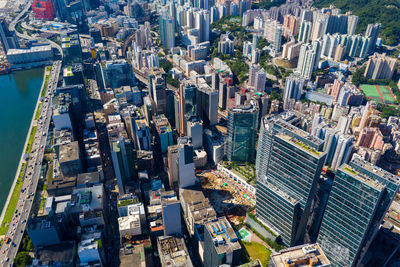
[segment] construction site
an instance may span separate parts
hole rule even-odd
[[[223,177],[218,171],[211,170],[209,171],[205,171],[199,174],[197,174],[201,180],[203,192],[206,198],[208,198],[217,213],[218,216],[226,216],[230,222],[236,225],[240,223],[245,218],[246,214],[254,205],[253,203],[247,195],[243,194],[243,190],[239,188],[237,184]]]

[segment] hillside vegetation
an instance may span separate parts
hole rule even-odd
[[[357,26],[357,33],[364,33],[368,24],[373,23],[382,23],[381,37],[384,44],[392,46],[400,43],[400,0],[316,0],[315,5],[320,8],[323,7],[327,7],[331,4],[333,4],[338,8],[342,9],[342,12],[351,11],[360,18]]]

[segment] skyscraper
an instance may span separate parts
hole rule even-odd
[[[323,141],[298,128],[289,122],[297,120],[295,115],[291,113],[286,113],[279,116],[268,119],[267,117],[263,118],[261,125],[260,139],[258,143],[256,163],[257,189],[256,193],[257,203],[257,207],[256,214],[258,218],[278,234],[279,234],[284,245],[291,246],[303,243],[307,222],[309,218],[311,205],[315,194],[319,177],[326,157],[326,153],[322,151],[323,145]]]
[[[191,83],[185,84],[181,83],[180,85],[179,94],[179,118],[178,122],[179,124],[179,128],[178,130],[182,137],[186,135],[186,127],[187,121],[188,121],[192,118],[197,116],[197,103],[196,99],[197,91],[197,87],[193,84],[189,84]]]
[[[234,107],[228,111],[228,124],[226,148],[226,154],[229,161],[254,162],[255,156],[255,149],[258,125],[258,118],[259,108],[256,101],[251,100],[243,105]]]
[[[280,51],[281,49],[281,45],[283,32],[283,28],[282,25],[278,25],[276,28],[275,33],[273,45],[273,51],[276,53]]]
[[[198,114],[206,125],[213,125],[217,124],[218,120],[218,101],[219,99],[218,90],[213,89],[207,86],[200,86],[197,91],[197,97],[196,95],[197,104],[197,108]]]
[[[159,16],[160,36],[160,40],[165,49],[170,49],[174,47],[175,45],[175,20],[170,16],[166,14],[160,14]]]
[[[349,164],[344,164],[339,168],[335,177],[319,233],[318,242],[333,266],[356,266],[371,243],[386,212],[395,196],[399,188],[400,182],[399,178],[376,166],[356,156]]]

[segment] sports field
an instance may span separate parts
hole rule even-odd
[[[245,228],[241,228],[238,232],[240,239],[246,241],[250,242],[251,240],[251,235]]]
[[[396,99],[391,90],[390,87],[382,85],[373,85],[363,84],[359,86],[359,89],[363,91],[366,96],[369,100],[374,100],[379,103],[386,104],[391,104],[395,103]]]

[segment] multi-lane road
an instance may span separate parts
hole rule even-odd
[[[57,86],[58,81],[61,68],[61,61],[56,61],[53,64],[50,76],[48,82],[48,87],[44,89],[46,92],[45,97],[41,100],[42,102],[40,117],[37,122],[36,132],[31,151],[28,161],[26,163],[26,169],[22,187],[14,214],[10,224],[0,251],[0,266],[12,266],[20,244],[31,210],[40,176],[42,163],[52,112],[52,97]],[[11,238],[9,242],[5,242],[7,238]]]

